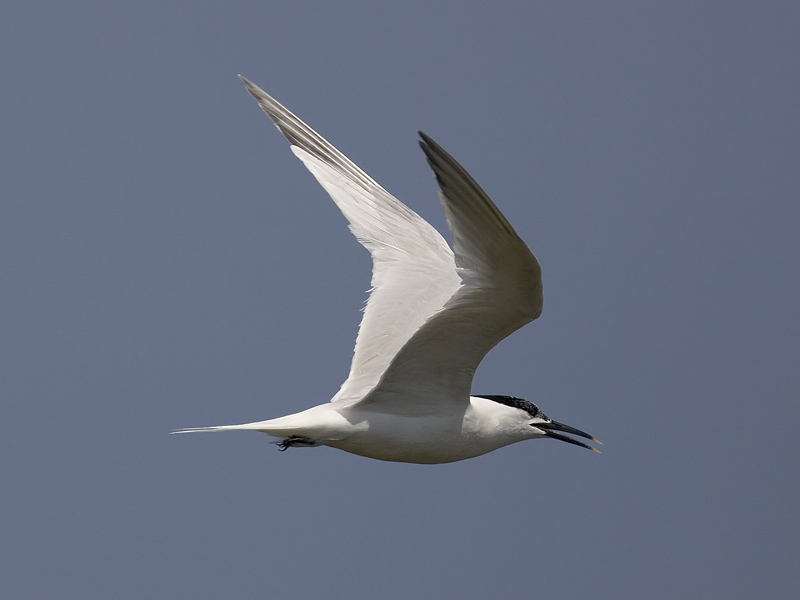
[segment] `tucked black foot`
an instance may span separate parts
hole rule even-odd
[[[287,438],[286,438],[277,443],[279,451],[284,451],[290,447],[295,446],[303,446],[307,447],[316,445],[314,439],[298,436],[292,436]]]

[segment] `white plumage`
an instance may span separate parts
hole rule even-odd
[[[373,260],[372,287],[359,330],[349,376],[331,402],[280,418],[239,425],[186,429],[178,432],[258,430],[279,438],[279,447],[325,445],[377,459],[421,463],[443,463],[470,458],[527,438],[551,437],[596,450],[589,445],[556,432],[565,432],[595,440],[586,433],[548,419],[532,402],[501,396],[470,396],[473,373],[487,352],[500,341],[541,314],[542,306],[541,269],[535,257],[472,177],[432,139],[420,132],[421,145],[440,187],[439,195],[453,238],[453,251],[437,230],[408,208],[298,118],[254,84],[242,77],[247,89],[292,145],[291,149],[326,190],[350,223],[350,230],[369,251]]]

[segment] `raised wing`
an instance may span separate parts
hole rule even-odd
[[[421,146],[441,188],[439,194],[454,241],[455,259],[463,284],[452,298],[414,334],[394,358],[377,387],[362,402],[374,410],[405,414],[418,414],[452,410],[452,402],[467,402],[474,372],[486,353],[500,341],[541,314],[543,298],[540,266],[534,256],[490,199],[466,171],[432,139],[421,132]]]
[[[377,385],[392,360],[423,324],[442,308],[461,285],[453,254],[445,241],[433,227],[391,195],[368,175],[298,118],[258,87],[242,77],[249,92],[292,145],[292,150],[327,191],[349,222],[351,231],[369,251],[373,260],[372,287],[359,330],[349,376],[332,401],[341,402],[358,402]]]

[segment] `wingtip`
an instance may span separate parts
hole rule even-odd
[[[441,149],[436,142],[429,136],[419,129],[417,133],[419,137],[419,145],[432,167],[434,166],[433,162],[434,151]],[[436,171],[435,167],[433,171]]]
[[[251,95],[255,95],[259,92],[264,92],[260,88],[244,76],[240,74],[238,76],[245,85],[248,91]]]
[[[429,136],[421,130],[418,130],[417,133],[420,138],[420,144],[423,148],[428,147],[439,147],[437,143]]]
[[[290,115],[293,119],[297,119],[288,110],[270,95],[258,86],[243,76],[239,75],[241,81],[245,84],[246,90],[257,102],[283,134],[287,137],[287,134],[279,123],[283,116]]]

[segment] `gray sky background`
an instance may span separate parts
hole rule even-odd
[[[0,592],[4,598],[737,598],[796,597],[800,589],[799,475],[800,299],[800,5],[796,2],[295,2],[10,2],[0,20],[2,196],[0,200],[0,477]],[[325,448],[279,452],[260,434],[167,436],[173,428],[245,422],[297,411],[330,399],[346,375],[369,278],[369,256],[351,237],[340,214],[239,82],[240,72],[280,100],[440,230],[445,224],[415,132],[421,128],[451,152],[486,189],[542,262],[546,297],[542,318],[496,347],[477,372],[474,391],[528,397],[554,418],[593,433],[606,443],[600,456],[556,441],[526,442],[460,464],[425,466],[381,463]]]

